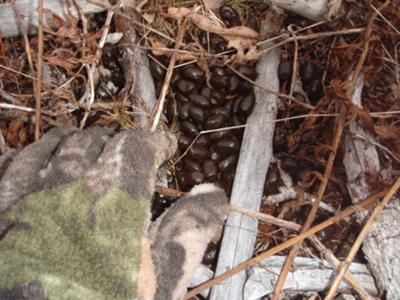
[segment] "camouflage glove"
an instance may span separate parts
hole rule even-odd
[[[52,130],[39,141],[25,148],[10,162],[0,158],[0,171],[4,173],[0,185],[0,299],[133,299],[137,296],[141,299],[179,299],[184,294],[189,275],[201,258],[198,249],[194,258],[189,255],[192,233],[203,230],[201,248],[205,248],[206,242],[212,231],[221,226],[226,212],[226,198],[220,189],[214,189],[203,206],[197,197],[189,196],[171,208],[163,218],[148,232],[150,203],[158,166],[176,150],[176,139],[168,134],[152,133],[141,131],[127,131],[114,136],[109,129],[95,128],[82,132],[75,129],[56,128]],[[214,195],[221,199],[213,212],[209,206]],[[138,280],[140,261],[142,274]],[[177,222],[176,218],[184,218],[181,224]]]

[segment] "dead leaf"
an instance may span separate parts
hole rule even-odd
[[[176,20],[180,20],[186,18],[192,22],[196,26],[203,31],[217,34],[224,38],[228,43],[228,48],[233,48],[237,50],[237,54],[235,58],[235,62],[240,63],[256,60],[259,58],[259,54],[255,46],[257,41],[259,38],[259,34],[251,28],[244,26],[237,26],[229,28],[224,27],[221,25],[214,22],[206,16],[184,7],[172,7],[168,9],[168,16]],[[246,53],[249,48],[250,50]]]

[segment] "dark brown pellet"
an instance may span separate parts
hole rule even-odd
[[[208,149],[202,146],[198,145],[193,145],[190,149],[188,153],[190,157],[196,160],[200,160],[201,161],[205,159],[209,156],[210,153]]]
[[[188,102],[187,103],[183,103],[180,108],[179,113],[179,117],[181,120],[185,120],[189,119],[190,115],[190,109],[192,106],[192,104]]]
[[[190,144],[192,140],[192,139],[187,136],[183,134],[180,134],[178,141],[179,150],[180,148],[183,151],[187,150],[186,149]]]
[[[210,155],[209,157],[214,161],[219,161],[221,158],[221,154],[218,152],[212,147],[210,149]]]
[[[319,78],[312,80],[307,86],[306,84],[305,90],[312,103],[314,103],[322,97],[323,93],[323,87],[321,82]]]
[[[229,5],[224,5],[219,8],[219,13],[222,19],[227,22],[230,23],[226,25],[231,25],[231,23],[236,24],[231,26],[239,26],[240,24],[240,18],[238,12]]]
[[[212,242],[207,246],[207,248],[202,259],[202,263],[206,265],[211,265],[215,264],[217,256],[218,248],[217,244]]]
[[[224,107],[214,107],[210,109],[209,110],[210,115],[213,115],[218,114],[223,115],[226,119],[230,119],[231,115],[231,114],[230,110]]]
[[[240,101],[239,108],[240,113],[242,113],[246,118],[251,113],[254,107],[255,103],[255,97],[253,93],[251,93],[247,95]]]
[[[204,176],[202,172],[196,171],[195,171],[184,172],[185,176],[184,175],[186,183],[193,186],[201,183],[204,181]]]
[[[180,92],[181,92],[186,95],[187,95],[193,91],[195,89],[196,85],[191,81],[184,79],[179,79],[176,84],[176,85]]]
[[[173,85],[177,84],[178,81],[181,77],[180,73],[176,72],[174,72],[171,79],[171,84],[175,84]]]
[[[202,169],[201,164],[196,161],[187,157],[186,156],[183,160],[183,169],[186,171],[201,171]]]
[[[239,82],[239,78],[235,75],[231,75],[229,78],[229,83],[227,91],[230,94],[234,94],[237,90],[239,86],[240,80]]]
[[[216,106],[224,103],[224,95],[221,91],[215,90],[211,93],[210,99],[210,103],[214,106]]]
[[[306,62],[305,64],[301,66],[300,71],[301,81],[304,83],[302,84],[306,84],[315,78],[317,72],[317,68],[315,64],[311,62]]]
[[[242,94],[246,94],[253,91],[253,86],[250,82],[242,80],[239,85],[238,92],[238,93],[244,95]]]
[[[236,114],[235,115],[239,113],[239,108],[241,100],[242,102],[243,96],[239,96],[239,97],[232,101],[232,106],[231,108],[232,114]]]
[[[233,153],[239,150],[239,143],[236,137],[229,137],[231,138],[226,138],[218,140],[215,144],[215,146],[216,150],[217,150],[224,154],[227,153]]]
[[[240,65],[237,69],[237,71],[248,78],[252,80],[255,80],[257,76],[257,73],[254,67],[246,65]]]
[[[182,103],[185,102],[189,102],[189,100],[186,96],[179,92],[178,91],[175,95],[176,100],[177,100]]]
[[[180,129],[187,135],[193,137],[197,136],[198,132],[199,134],[199,129],[192,123],[188,121],[183,121],[180,126]]]
[[[209,159],[204,161],[202,167],[203,173],[205,177],[208,181],[214,181],[218,179],[218,169],[216,164],[213,160]]]
[[[223,173],[221,176],[221,180],[222,186],[227,194],[229,195],[233,184],[234,176],[234,172],[226,172],[228,173]]]
[[[205,111],[201,108],[197,106],[193,105],[190,109],[190,115],[194,122],[198,124],[202,124],[204,122],[205,118]]]
[[[224,89],[228,87],[229,83],[229,78],[230,77],[226,76],[213,75],[210,81],[213,87],[221,89]]]
[[[224,130],[220,131],[212,132],[209,136],[210,140],[214,141],[218,140],[231,136],[231,134],[230,130]]]
[[[212,93],[212,90],[207,87],[203,87],[200,92],[201,95],[207,98],[211,98],[210,97]]]
[[[173,99],[168,99],[167,106],[167,119],[171,121],[177,113],[177,104],[175,100]]]
[[[243,125],[244,123],[244,121],[242,117],[237,115],[234,115],[231,120],[232,127],[233,126]]]
[[[186,179],[185,174],[184,172],[177,172],[176,175],[178,182],[179,183],[181,187],[186,187],[188,183],[187,183]]]
[[[286,60],[281,62],[279,65],[278,72],[279,79],[282,81],[287,81],[291,79],[292,69],[292,64],[290,61]]]
[[[218,114],[210,116],[205,122],[204,125],[206,129],[216,129],[220,127],[224,124],[226,119],[223,115]]]
[[[208,99],[205,97],[199,94],[193,94],[189,96],[190,101],[194,104],[204,108],[210,107],[210,103]]]
[[[235,154],[232,154],[230,155],[219,162],[218,167],[220,172],[223,173],[234,168],[235,164],[236,164],[237,158]]]
[[[165,70],[160,64],[156,62],[152,59],[150,59],[149,62],[151,72],[154,78],[158,80],[163,80],[165,76]]]
[[[208,145],[209,141],[209,137],[206,135],[204,134],[202,135],[196,140],[195,145],[206,146]]]
[[[183,76],[188,79],[197,82],[199,82],[203,80],[204,73],[200,68],[194,67],[188,67],[183,70]]]

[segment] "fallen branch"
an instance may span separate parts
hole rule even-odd
[[[272,156],[272,145],[275,123],[271,123],[257,128],[252,126],[245,128],[241,149],[230,200],[231,205],[248,209],[258,211],[261,203],[266,175]],[[233,211],[228,217],[225,228],[217,265],[216,274],[220,274],[232,266],[241,263],[252,256],[257,233],[258,223],[255,219]],[[276,50],[262,56],[257,65],[258,76],[257,83],[274,91],[279,91],[278,68],[280,60],[280,52]],[[255,88],[256,103],[252,113],[247,120],[248,125],[265,119],[276,120],[278,96]],[[227,299],[228,300],[241,299],[243,286],[247,275],[243,272],[230,278],[223,284],[217,286],[212,289],[210,299],[219,300]]]

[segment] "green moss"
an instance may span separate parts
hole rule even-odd
[[[7,235],[0,243],[0,286],[7,288],[33,280],[40,280],[48,296],[52,299],[134,299],[136,285],[136,278],[140,261],[140,238],[149,204],[143,200],[132,199],[125,193],[116,188],[109,190],[106,195],[97,202],[95,207],[95,226],[90,230],[88,223],[89,212],[94,200],[83,183],[79,181],[54,190],[47,190],[27,197],[14,206],[12,210],[1,216],[2,218],[19,222],[23,226],[18,226],[9,231]]]

